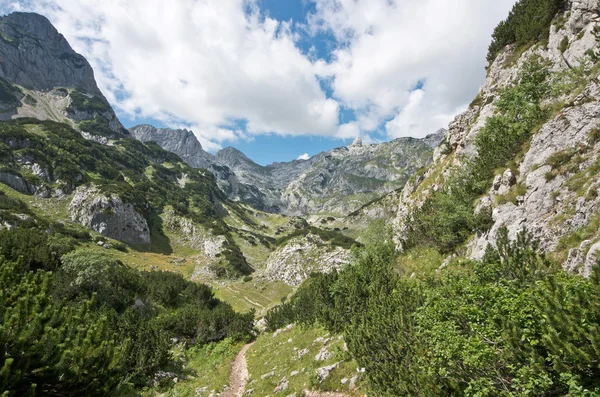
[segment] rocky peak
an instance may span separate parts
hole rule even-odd
[[[147,142],[151,141],[155,142],[164,149],[178,155],[188,164],[196,168],[209,168],[215,161],[214,156],[205,151],[193,132],[186,129],[157,128],[147,124],[142,124],[129,129],[130,134],[137,139],[143,142]]]
[[[253,168],[263,168],[255,163],[239,150],[232,147],[226,147],[216,153],[216,160],[220,163],[226,165],[230,167],[243,165],[250,166]]]
[[[66,123],[79,130],[85,138],[104,143],[107,137],[127,134],[110,105],[97,86],[92,68],[85,58],[74,51],[62,34],[55,29],[47,18],[34,13],[16,12],[0,18],[0,94],[0,120],[27,117]]]
[[[361,147],[363,146],[363,142],[362,138],[358,137],[354,139],[354,140],[349,147]]]
[[[0,18],[0,56],[4,61],[0,63],[0,77],[12,83],[20,85],[25,88],[40,91],[48,91],[58,87],[78,88],[95,95],[104,98],[96,84],[93,71],[86,59],[74,51],[62,34],[57,31],[46,17],[33,13],[15,12]]]

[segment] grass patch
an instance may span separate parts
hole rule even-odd
[[[280,394],[284,396],[295,393],[300,396],[305,389],[343,392],[350,396],[359,396],[348,391],[348,383],[341,385],[341,378],[350,378],[357,374],[356,370],[358,366],[343,350],[344,341],[336,336],[326,346],[332,357],[324,361],[316,361],[315,357],[325,345],[317,338],[327,338],[331,337],[324,328],[316,327],[305,329],[296,326],[289,330],[285,330],[275,337],[269,333],[260,336],[247,354],[248,368],[250,377],[247,389],[254,389],[253,395],[260,396],[272,395],[285,376],[289,382],[289,388]],[[317,368],[333,364],[340,361],[345,361],[342,365],[332,371],[326,381],[320,382],[316,376]],[[298,352],[308,348],[308,352],[300,358]],[[274,375],[261,379],[262,376],[274,371]],[[291,376],[293,371],[298,371],[297,375]]]
[[[235,310],[239,312],[248,312],[253,309],[257,311],[257,316],[266,313],[266,310],[281,302],[281,299],[288,296],[294,289],[283,282],[255,281],[253,280],[249,282],[238,282],[225,285],[217,285],[213,286],[216,297],[232,305]]]
[[[445,257],[439,253],[435,248],[429,247],[415,247],[398,256],[397,265],[398,271],[402,274],[411,276],[410,275],[414,273],[423,274],[430,274],[440,267]]]
[[[517,197],[524,196],[527,192],[527,186],[523,183],[519,183],[521,184],[514,185],[507,194],[497,196],[495,200],[498,205],[501,205],[509,203],[517,204]]]

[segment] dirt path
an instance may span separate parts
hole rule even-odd
[[[220,395],[222,397],[241,397],[244,393],[248,377],[247,363],[245,355],[247,351],[253,344],[254,342],[244,346],[234,360],[231,370],[229,382],[229,388]]]
[[[305,397],[347,397],[347,395],[342,393],[326,392],[320,392],[305,390],[304,393],[305,393]]]
[[[248,373],[246,355],[247,350],[255,343],[253,342],[244,346],[237,355],[232,365],[229,381],[229,388],[222,393],[219,397],[242,397],[245,390],[248,378]],[[329,392],[320,392],[305,390],[304,392],[306,397],[347,397],[346,394]]]

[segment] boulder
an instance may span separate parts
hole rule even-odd
[[[151,243],[150,232],[146,219],[137,212],[133,204],[124,202],[117,194],[103,194],[97,186],[82,186],[77,189],[68,209],[69,215],[72,221],[79,223],[103,235],[130,244],[147,244]]]

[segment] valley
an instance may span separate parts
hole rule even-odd
[[[399,138],[371,145],[357,137],[352,143],[300,160],[261,166],[231,146],[210,154],[192,131],[141,124],[126,129],[96,83],[92,67],[42,14],[16,12],[0,17],[0,285],[0,396],[287,396],[592,396],[600,394],[600,272],[600,1],[520,0],[494,31],[488,55],[487,77],[473,102],[445,128],[421,138]]]

